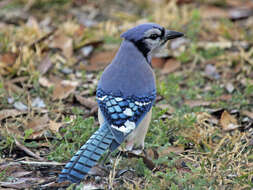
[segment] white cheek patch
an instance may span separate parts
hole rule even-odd
[[[155,49],[160,46],[160,38],[155,39],[157,40],[147,39],[145,40],[145,44],[149,46],[148,47],[152,50]]]

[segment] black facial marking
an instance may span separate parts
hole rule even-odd
[[[163,38],[165,34],[165,29],[163,28],[161,28],[153,27],[161,31],[161,34],[160,35],[156,34],[152,34],[148,37],[145,37],[137,41],[132,40],[132,44],[133,42],[134,44],[139,50],[140,51],[142,52],[143,56],[147,59],[148,54],[150,51],[149,47],[147,45],[144,41],[146,39],[152,39],[154,40],[159,37],[159,38]]]
[[[136,41],[137,42],[133,41],[132,41],[139,50],[139,52],[140,50],[146,59],[147,57],[147,56],[150,51],[150,50],[146,44],[145,45],[144,39],[143,39]]]
[[[165,29],[163,28],[158,30],[162,31],[161,32],[161,37],[164,37],[165,35]]]
[[[161,37],[157,34],[151,34],[148,38],[152,39],[153,40],[158,39],[156,38]]]

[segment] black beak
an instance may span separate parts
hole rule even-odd
[[[168,40],[178,38],[184,36],[184,34],[179,32],[168,30],[166,30],[165,35],[165,39]]]

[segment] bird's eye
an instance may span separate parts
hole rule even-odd
[[[156,34],[152,34],[148,37],[153,40],[154,40],[158,38],[159,36]]]

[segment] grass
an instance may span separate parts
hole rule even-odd
[[[145,2],[147,21],[169,23],[184,32],[191,43],[184,46],[182,50],[175,50],[177,54],[171,57],[181,63],[181,67],[176,71],[167,75],[157,71],[157,91],[160,99],[153,108],[151,124],[145,140],[146,150],[151,152],[151,157],[159,171],[151,171],[142,158],[120,157],[116,170],[131,168],[135,171],[126,176],[115,179],[107,177],[103,178],[106,188],[111,179],[115,189],[170,189],[174,190],[189,189],[232,189],[251,190],[253,186],[253,173],[252,169],[253,155],[252,146],[248,144],[252,138],[249,129],[244,129],[245,125],[242,121],[246,117],[241,113],[246,110],[252,111],[253,93],[252,74],[253,68],[248,59],[252,59],[252,54],[247,57],[241,52],[248,53],[248,50],[233,50],[217,47],[211,48],[199,47],[198,43],[205,41],[218,41],[222,39],[236,41],[234,32],[243,30],[241,40],[252,42],[247,31],[252,26],[242,27],[245,23],[241,22],[240,27],[227,19],[213,20],[203,20],[199,9],[187,5],[178,9],[173,4],[163,9],[157,9]],[[22,135],[15,134],[22,144],[34,151],[40,151],[41,143],[46,143],[48,152],[43,156],[51,161],[67,162],[98,128],[97,117],[82,117],[91,111],[79,104],[72,95],[63,100],[52,100],[54,87],[42,87],[39,81],[41,74],[36,69],[45,53],[49,52],[53,66],[44,77],[54,76],[62,79],[79,80],[80,84],[74,92],[79,94],[85,92],[85,96],[94,98],[97,80],[101,75],[101,71],[95,72],[80,70],[79,66],[79,58],[75,51],[71,61],[63,58],[65,62],[60,63],[55,59],[63,54],[55,52],[43,48],[51,42],[49,40],[39,44],[36,51],[27,48],[30,34],[34,34],[22,23],[16,26],[5,27],[0,33],[0,54],[22,50],[23,56],[18,66],[7,74],[0,76],[0,109],[13,109],[13,105],[8,103],[7,98],[11,96],[16,101],[20,101],[29,105],[32,98],[39,97],[46,103],[49,119],[58,122],[65,123],[58,132],[54,133],[50,130],[46,130],[45,140],[31,139],[35,131],[28,128],[25,122],[43,114],[30,107],[28,113],[20,116],[11,117],[1,120],[0,153],[2,161],[16,151],[14,134],[6,131],[14,126],[20,130]],[[74,39],[74,44],[78,47],[95,39],[100,39],[102,32],[104,44],[120,44],[119,33],[115,34],[120,24],[124,29],[136,24],[129,21],[116,21],[111,20],[93,28],[80,28],[82,34],[77,37],[78,31],[68,36]],[[210,109],[238,110],[239,114],[235,116],[242,129],[224,132],[219,123],[220,116],[216,117],[217,123],[213,122]],[[56,14],[58,9],[72,7],[70,1],[36,1],[31,8],[32,12],[37,11],[46,15],[58,17],[64,21],[66,18],[60,14]],[[21,76],[28,76],[29,80],[22,82],[18,81],[14,84],[23,89],[19,93],[6,90],[6,82]],[[213,64],[222,78],[219,79],[211,79],[206,76],[205,67],[209,63]],[[212,102],[207,106],[197,106],[191,107],[186,104],[186,100],[200,100],[204,102]],[[62,65],[73,68],[74,72],[66,75],[59,72]],[[15,1],[6,8],[7,9],[23,6],[28,1]],[[162,150],[170,150],[171,147],[183,147],[184,151],[180,153],[169,151],[165,154],[161,154]],[[226,89],[225,85],[229,82],[236,88],[230,94]],[[6,171],[0,171],[0,177],[1,181],[8,177]],[[91,72],[94,76],[91,81],[86,78]],[[76,71],[81,72],[81,79],[75,76]],[[176,17],[181,23],[173,23],[172,19]],[[169,10],[173,10],[174,17],[169,17]],[[222,99],[226,94],[232,97],[227,99]],[[209,26],[219,26],[216,31]],[[156,15],[161,13],[166,20]],[[68,19],[68,22],[76,23],[75,20]],[[63,31],[60,23],[55,23]],[[104,47],[95,47],[101,51]],[[82,188],[86,184],[81,184],[78,188]],[[111,157],[116,160],[116,153]],[[111,26],[104,29],[104,25]],[[162,11],[157,14],[156,10]],[[236,70],[239,66],[240,70]]]
[[[56,149],[52,151],[48,157],[49,160],[62,161],[66,161],[73,156],[76,152],[89,138],[95,131],[97,127],[95,129],[94,124],[94,118],[88,118],[84,120],[82,116],[77,116],[77,117],[68,127],[64,128],[59,132],[65,135],[64,136],[61,140],[56,140],[52,142],[52,147],[56,147]],[[69,118],[66,118],[67,123],[69,120]],[[78,111],[78,114],[80,114],[80,111]],[[77,113],[76,111],[73,112]]]

